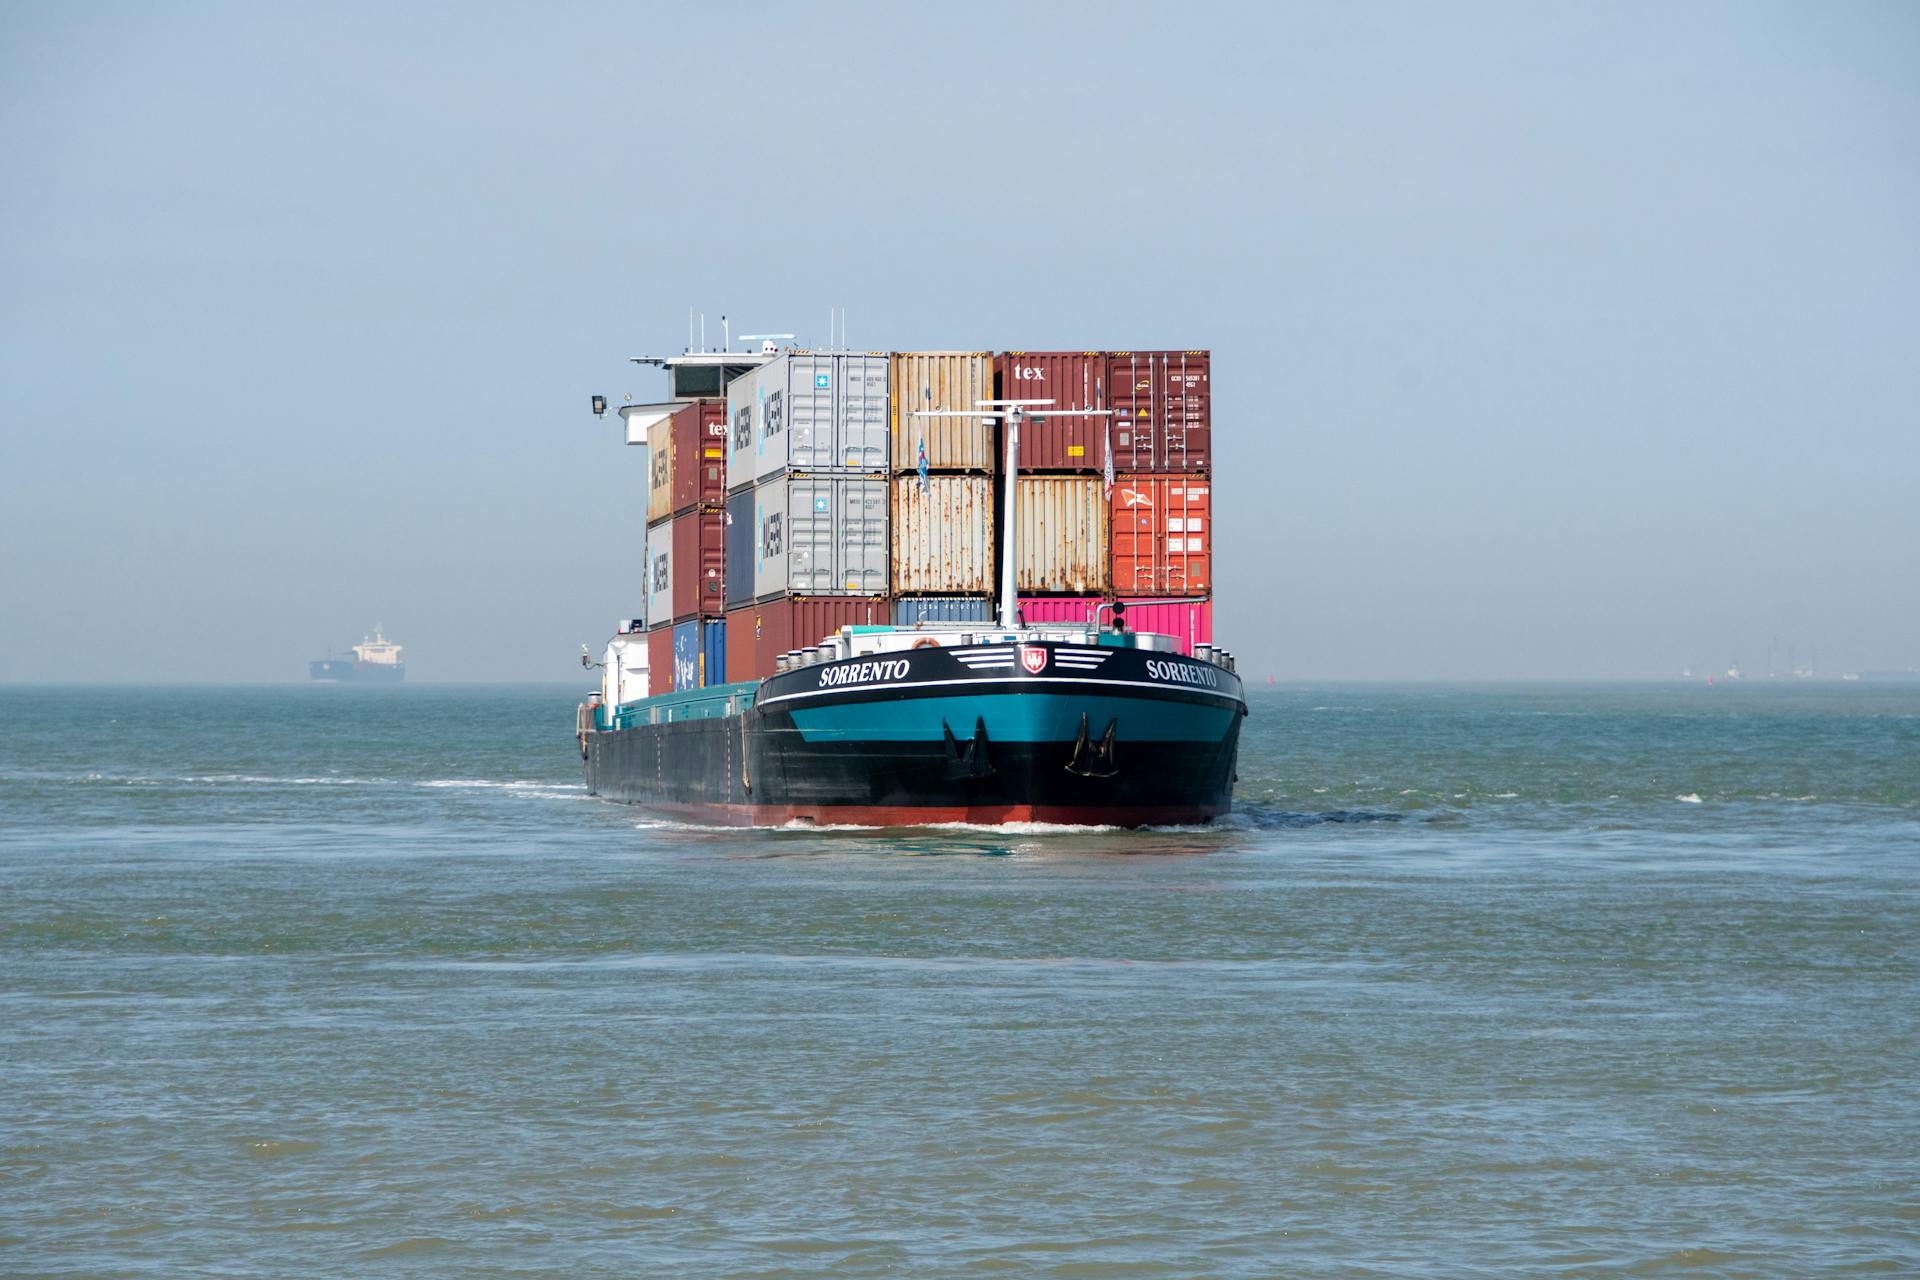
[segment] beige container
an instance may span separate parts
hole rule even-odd
[[[995,442],[993,429],[981,418],[925,418],[913,416],[919,410],[972,411],[980,400],[993,398],[991,354],[975,352],[906,352],[891,355],[892,463],[895,472],[917,471],[923,442],[930,470],[989,473],[994,470]]]
[[[986,476],[929,476],[923,489],[918,477],[910,474],[893,480],[892,509],[892,589],[895,594],[976,595],[992,593],[995,578],[993,484]]]
[[[1084,594],[1104,592],[1110,588],[1109,505],[1101,477],[1057,476],[1022,476],[1018,479],[1016,568],[1018,591],[1023,594]]]
[[[648,434],[649,466],[647,520],[649,525],[672,518],[673,512],[673,417],[669,416],[651,424]]]

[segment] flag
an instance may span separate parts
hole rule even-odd
[[[1115,475],[1113,461],[1111,429],[1111,416],[1103,418],[1105,433],[1105,446],[1103,470],[1103,497],[1110,499],[1115,485]],[[1105,408],[1103,391],[1096,382],[1096,387],[1101,402],[1098,407]]]

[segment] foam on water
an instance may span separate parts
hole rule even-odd
[[[557,783],[550,781],[475,779],[429,779],[414,784],[426,788],[444,788],[533,792],[570,792],[583,793],[587,790],[584,783]]]
[[[211,774],[207,775],[185,775],[170,780],[178,782],[218,784],[233,783],[256,785],[323,786],[379,786],[394,785],[394,779],[326,776],[272,776],[248,774]]]

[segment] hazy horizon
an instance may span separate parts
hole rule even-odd
[[[636,611],[646,480],[613,415],[593,419],[588,396],[656,398],[663,380],[626,358],[681,350],[691,305],[719,328],[824,339],[828,307],[846,307],[853,345],[897,349],[1211,347],[1215,362],[1216,632],[1251,679],[1295,682],[1663,679],[1818,658],[1820,674],[1920,667],[1920,166],[1920,10],[1907,4],[1401,8],[1393,6],[728,9],[728,18],[619,8],[100,6],[0,10],[0,271],[0,541],[0,682],[281,683],[383,623],[418,682],[587,683],[577,653]]]

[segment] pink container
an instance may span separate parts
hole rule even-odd
[[[1210,598],[1192,599],[1128,598],[1121,601],[1126,607],[1125,616],[1129,630],[1173,636],[1181,653],[1190,656],[1196,643],[1212,643],[1212,611]],[[1098,615],[1103,622],[1110,614],[1101,617],[1097,612],[1104,601],[1101,597],[1021,597],[1019,603],[1023,618],[1030,626],[1055,623],[1094,624]]]
[[[1034,625],[1061,623],[1090,624],[1094,622],[1097,608],[1105,601],[1103,597],[1095,596],[1073,597],[1022,597],[1018,598],[1020,612],[1027,624]]]
[[[1195,644],[1213,642],[1211,598],[1198,599],[1125,599],[1127,626],[1132,631],[1169,635],[1174,638],[1182,655],[1191,656]]]

